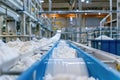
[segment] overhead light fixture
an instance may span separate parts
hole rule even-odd
[[[16,16],[19,17],[19,15]]]
[[[87,15],[87,13],[84,14]]]
[[[76,11],[78,12],[80,10],[77,9]]]
[[[40,3],[43,3],[44,1],[45,0],[40,0]]]
[[[73,21],[73,17],[70,17],[70,21]]]
[[[87,0],[86,3],[89,3],[91,1]]]
[[[81,0],[81,2],[85,2],[85,0]]]
[[[100,11],[98,14],[99,15],[101,15]]]

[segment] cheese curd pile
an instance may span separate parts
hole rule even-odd
[[[0,65],[2,65],[2,64],[18,57],[21,55],[26,54],[28,52],[29,54],[29,51],[32,51],[47,44],[49,44],[49,42],[47,38],[42,38],[44,39],[38,40],[27,41],[25,42],[21,41],[18,39],[15,41],[11,42],[11,41],[7,43],[4,43],[1,39],[0,42]],[[9,70],[14,71],[19,71],[17,70],[22,71],[23,71],[30,67],[32,64],[41,59],[39,58],[42,57],[40,50],[36,51],[38,50],[34,51],[36,53],[34,54],[33,55],[22,58],[17,62],[16,61],[16,65],[15,65]],[[0,80],[14,80],[13,78],[14,78],[13,76],[12,79],[10,78],[12,77],[8,75],[6,76],[2,76],[1,75]]]
[[[0,41],[0,66],[3,62],[4,63],[15,58],[19,56],[18,51],[15,49],[8,46],[1,40]],[[14,51],[14,52],[13,53],[13,51]]]
[[[87,76],[75,76],[75,75],[70,75],[70,74],[60,74],[53,77],[52,75],[49,74],[48,75],[46,75],[45,80],[96,80],[95,78],[91,77],[88,78]],[[98,79],[97,80],[98,80]]]
[[[51,38],[50,39],[46,38],[41,38],[43,39],[38,40],[34,38],[33,40],[29,41],[24,41],[26,42],[21,41],[18,39],[15,41],[9,41],[8,43],[4,43],[1,39],[0,42],[0,65],[1,65],[5,62],[9,61],[13,59],[23,55],[23,57],[26,53],[33,52],[34,52],[33,55],[32,55],[25,57],[21,58],[20,60],[15,63],[17,64],[13,66],[10,70],[11,71],[23,71],[30,67],[32,64],[39,60],[41,60],[39,59],[43,56],[39,53],[41,53],[40,50],[41,48],[47,50],[51,49],[50,48],[49,46],[53,46],[55,42],[59,40],[60,36],[60,32],[59,34],[57,34]],[[2,75],[0,76],[0,80],[17,80],[15,79],[19,76]]]
[[[52,57],[55,58],[76,58],[76,50],[72,48],[70,48],[68,44],[67,45],[65,41],[60,41],[60,42],[57,47],[53,50],[53,54]]]
[[[33,40],[24,42],[22,41],[17,40],[17,41],[12,42],[8,42],[7,44],[8,46],[13,48],[17,50],[19,53],[19,54],[23,54],[29,52],[29,51],[33,51],[33,50],[43,46],[46,44],[49,44],[49,40],[47,38],[43,38],[39,40]]]
[[[29,52],[34,50],[45,45],[45,44],[49,44],[50,42],[49,43],[48,39],[44,38],[42,39],[37,41],[31,40],[33,41],[28,41],[24,42],[19,40],[17,40],[13,42],[4,43],[1,39],[0,42],[0,66],[1,64],[16,58],[21,55],[24,54],[26,54],[28,52],[29,54]],[[48,46],[47,49],[49,49]],[[37,54],[37,51],[36,52]],[[39,54],[39,51],[38,52]]]

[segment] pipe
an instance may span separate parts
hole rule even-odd
[[[109,10],[103,11],[105,10],[73,10],[69,11],[40,11],[39,14],[68,14],[73,13],[74,14],[78,14],[91,13],[100,13],[98,12],[103,13],[110,13],[110,11]],[[118,11],[114,10],[114,11],[111,12],[114,13],[120,12],[120,10]]]
[[[119,18],[119,13],[117,13],[117,38],[119,38],[118,33],[119,35],[119,21],[118,23],[119,19],[118,16]],[[119,10],[119,6],[118,3],[119,5],[119,0],[117,0],[117,4],[116,2],[117,6],[117,12]]]
[[[102,25],[109,16],[110,16],[110,36],[112,39],[112,0],[108,0],[110,1],[110,13],[104,18],[100,21],[100,37],[101,35],[101,30],[103,25]]]
[[[52,9],[52,0],[49,0],[49,11],[53,10]]]
[[[71,10],[75,7],[76,1],[77,0],[74,0],[74,1],[72,5]]]
[[[111,14],[108,14],[107,16],[103,18],[100,22],[100,36],[102,35],[101,32],[103,26],[104,28],[103,24],[105,21]]]
[[[112,39],[112,0],[110,0],[110,13],[111,17],[110,15],[110,22],[111,20],[110,25],[110,36]]]
[[[82,22],[81,17],[82,19],[81,14],[75,14],[79,17],[75,17],[77,18],[77,24],[78,28],[77,31],[79,32],[83,31],[80,29],[82,29],[81,22]],[[81,42],[81,34],[79,33],[77,33],[77,42]],[[82,4],[80,0],[78,0],[78,6],[79,10],[82,10]]]

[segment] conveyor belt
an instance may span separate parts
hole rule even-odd
[[[70,47],[74,48],[77,52],[77,56],[78,58],[80,57],[81,59],[81,56],[84,60],[87,66],[87,68],[89,72],[89,76],[92,76],[97,79],[102,80],[120,80],[120,76],[119,72],[118,72],[110,67],[101,62],[97,59],[90,55],[74,45],[69,42],[67,43],[71,46]],[[51,55],[53,50],[58,43],[50,50],[49,50],[47,54],[43,57],[42,56],[42,60],[36,63],[21,75],[17,80],[44,80],[45,73],[47,64],[48,64],[48,61]]]
[[[95,57],[106,64],[113,68],[118,70],[116,65],[120,65],[120,56],[119,56],[106,52],[96,49],[86,46],[82,44],[71,41],[69,42],[71,42],[86,52]],[[119,71],[120,71],[120,70],[119,69]]]

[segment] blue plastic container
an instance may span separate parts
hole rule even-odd
[[[92,46],[94,48],[102,50],[113,54],[118,55],[120,56],[120,40],[91,40]]]

